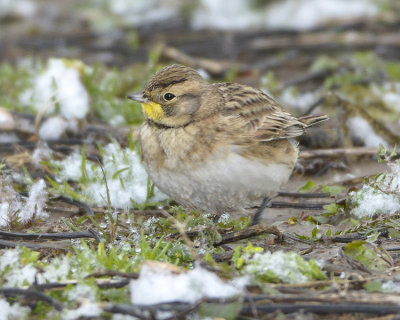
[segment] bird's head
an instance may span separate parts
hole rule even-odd
[[[128,98],[141,103],[142,109],[145,116],[148,121],[167,127],[179,127],[187,125],[196,118],[196,114],[202,105],[202,97],[207,96],[206,92],[210,90],[210,86],[200,75],[196,70],[182,65],[173,64],[163,68],[153,75],[151,79],[146,84],[143,91],[129,95]]]

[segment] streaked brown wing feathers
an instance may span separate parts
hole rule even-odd
[[[268,141],[293,138],[302,135],[307,125],[298,120],[288,113],[281,109],[277,102],[260,90],[243,85],[226,83],[221,86],[221,90],[225,96],[225,104],[221,112],[224,116],[230,116],[235,124],[233,127],[241,133],[237,137],[250,138],[261,141]]]

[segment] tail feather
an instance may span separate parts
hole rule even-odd
[[[298,120],[304,124],[306,128],[313,126],[317,124],[325,121],[329,119],[329,117],[325,115],[318,116],[306,115],[308,116],[303,116],[298,118]]]

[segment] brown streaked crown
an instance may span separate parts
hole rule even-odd
[[[192,81],[199,81],[203,82],[205,81],[196,70],[185,66],[177,64],[172,64],[174,65],[169,65],[161,69],[153,75],[153,77],[147,82],[145,86],[144,91],[152,91],[156,89],[162,89],[166,88],[171,85],[185,82],[190,79]]]

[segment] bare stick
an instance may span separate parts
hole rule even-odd
[[[31,289],[9,288],[0,288],[0,295],[9,296],[26,296],[30,298],[34,298],[34,299],[43,301],[52,306],[57,310],[60,311],[64,308],[63,304],[57,300],[54,299],[37,290]]]
[[[0,231],[0,238],[7,239],[15,239],[38,240],[54,240],[67,239],[88,238],[95,238],[93,234],[89,232],[71,232],[49,233],[28,233],[12,232]]]
[[[222,240],[213,244],[215,246],[220,246],[224,244],[234,242],[240,240],[246,239],[267,233],[273,234],[277,236],[281,236],[281,232],[274,226],[270,226],[254,225],[244,230],[236,232],[230,232],[222,235]]]
[[[319,193],[293,192],[280,192],[276,195],[278,196],[285,197],[305,198],[328,198],[331,196],[330,193]]]
[[[378,148],[366,147],[356,147],[354,148],[345,148],[327,149],[323,149],[309,150],[301,151],[299,157],[303,159],[310,159],[314,158],[323,157],[337,158],[345,156],[374,156],[379,152]]]

